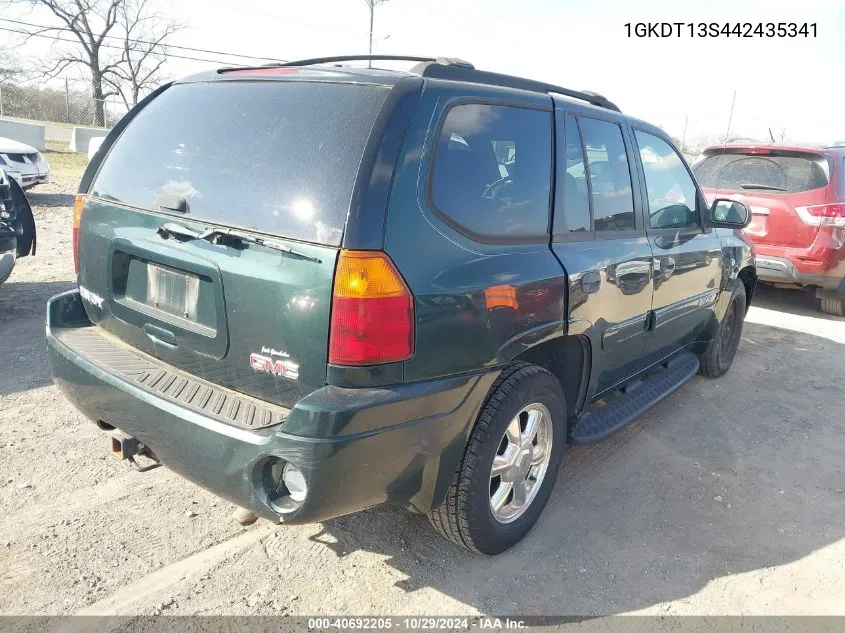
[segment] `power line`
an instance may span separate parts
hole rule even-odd
[[[79,44],[78,40],[67,39],[63,39],[55,35],[49,35],[37,33],[33,33],[26,31],[4,27],[0,27],[0,30],[25,35],[29,37],[39,37],[61,42]],[[176,58],[213,64],[230,65],[234,62],[211,59],[206,59],[167,53],[166,57]],[[124,51],[123,47],[114,46],[102,43],[101,47],[104,48]],[[225,55],[228,53],[220,53]]]
[[[232,53],[221,51],[168,44],[143,40],[135,38],[128,38],[131,42],[150,45],[211,54],[217,54],[248,59],[281,62],[289,61],[281,59],[261,56],[255,56],[244,54]],[[32,27],[73,33],[73,30],[68,27],[49,26],[38,24],[7,18],[0,18],[1,21]],[[124,40],[122,36],[106,35],[104,38]],[[43,34],[26,33],[30,35],[41,35]]]

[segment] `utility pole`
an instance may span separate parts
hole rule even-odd
[[[369,34],[369,55],[372,55],[373,33],[374,20],[374,16],[375,0],[367,0],[369,7],[370,11]],[[371,61],[370,66],[371,68]]]
[[[68,80],[69,79],[65,78],[65,85],[66,107],[66,122],[70,123],[70,110],[69,93]]]
[[[680,149],[682,154],[684,153],[685,149],[685,140],[687,129],[689,116],[687,115],[686,114],[683,130]]]
[[[387,1],[388,0],[365,0],[370,12],[369,31],[369,55],[372,55],[373,51],[373,39],[374,15],[375,7]],[[368,60],[368,67],[372,69],[372,60]]]

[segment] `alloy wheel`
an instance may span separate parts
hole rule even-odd
[[[527,510],[536,496],[548,469],[552,453],[553,432],[551,415],[545,405],[533,403],[524,407],[510,421],[501,440],[491,468],[490,479],[490,508],[493,516],[499,523],[509,523],[515,520]]]

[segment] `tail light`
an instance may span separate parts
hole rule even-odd
[[[78,194],[75,199],[72,224],[72,236],[74,268],[77,275],[79,271],[78,242],[80,224],[83,215],[86,198],[83,194]]]
[[[845,227],[845,203],[840,202],[828,204],[800,207],[796,207],[796,211],[803,222],[809,225],[816,226],[826,226]]]
[[[372,251],[344,251],[340,253],[335,275],[334,284],[329,345],[329,363],[340,365],[370,365],[405,360],[414,354],[414,317],[413,296],[398,271],[385,253]]]

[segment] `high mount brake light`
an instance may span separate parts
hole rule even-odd
[[[401,361],[412,357],[414,349],[414,311],[413,296],[398,271],[385,253],[373,251],[352,251],[343,250],[340,254],[335,274],[329,345],[329,364],[361,366]]]

